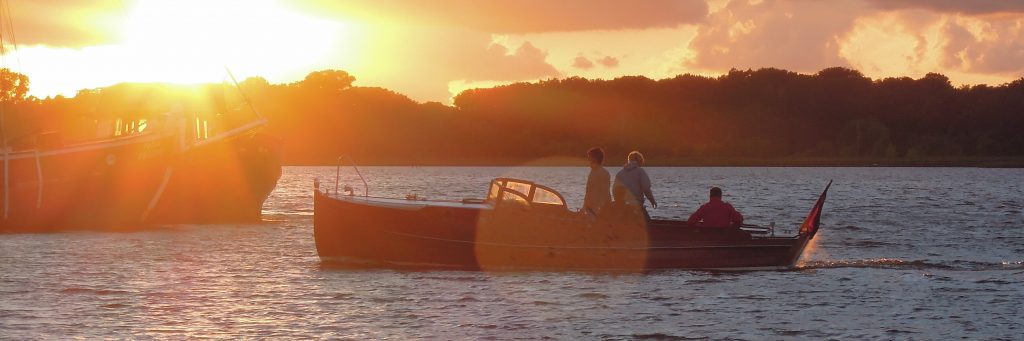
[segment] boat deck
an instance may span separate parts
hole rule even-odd
[[[468,201],[411,199],[362,196],[331,194],[323,194],[326,196],[337,200],[341,200],[356,203],[381,207],[410,210],[417,210],[426,207],[456,208],[481,210],[486,209],[492,209],[493,205],[478,200]]]

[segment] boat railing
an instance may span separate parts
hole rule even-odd
[[[337,195],[339,192],[340,174],[340,170],[343,161],[347,159],[364,185],[364,197],[368,197],[368,187],[367,183],[365,179],[362,175],[353,159],[347,155],[343,155],[338,157],[337,161],[336,170],[336,178],[334,192]],[[346,186],[346,190],[351,193],[350,187]]]

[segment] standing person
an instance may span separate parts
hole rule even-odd
[[[722,201],[722,190],[717,187],[712,187],[710,191],[710,201],[702,206],[695,212],[691,215],[687,221],[688,225],[693,226],[703,221],[703,226],[714,227],[730,227],[739,228],[743,222],[743,216],[729,203]]]
[[[646,221],[650,221],[650,216],[644,205],[645,199],[649,200],[655,209],[658,205],[651,190],[651,182],[649,177],[646,172],[642,167],[645,162],[644,156],[638,151],[631,151],[627,157],[627,162],[623,167],[616,175],[613,190],[615,201],[627,205],[638,206],[644,215]]]
[[[601,148],[595,147],[587,150],[587,155],[591,169],[587,179],[585,195],[581,212],[596,216],[600,209],[612,201],[609,189],[611,183],[610,174],[603,166],[604,153]]]

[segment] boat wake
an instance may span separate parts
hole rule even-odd
[[[885,258],[849,260],[829,260],[801,262],[794,270],[834,269],[843,268],[864,268],[906,270],[939,270],[962,271],[997,271],[1001,270],[1012,271],[1019,271],[1024,270],[1024,261],[983,262],[977,261],[956,261],[940,262],[924,260],[908,260]]]

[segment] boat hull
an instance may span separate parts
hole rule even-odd
[[[252,222],[259,220],[263,202],[275,186],[282,171],[274,140],[249,132],[184,148],[177,136],[152,134],[127,137],[46,150],[9,153],[2,158],[7,172],[0,172],[0,185],[6,193],[0,199],[5,207],[0,210],[0,232],[48,232],[72,230],[96,230],[119,231],[146,228],[155,224]]]
[[[494,271],[523,270],[644,271],[670,269],[726,269],[741,270],[786,268],[795,265],[809,237],[779,238],[754,238],[741,230],[693,227],[679,221],[656,220],[647,225],[641,220],[627,219],[597,220],[566,211],[542,212],[523,207],[491,208],[481,205],[435,205],[413,201],[383,203],[364,197],[329,196],[317,190],[314,194],[314,236],[318,253],[325,264],[343,266],[477,270]]]
[[[179,157],[172,167],[173,174],[153,210],[146,218],[145,222],[151,224],[212,224],[258,222],[261,218],[262,205],[274,188],[281,175],[281,163],[276,139],[260,134],[239,136],[224,141],[195,147]]]
[[[145,136],[106,141],[94,144],[85,144],[62,149],[9,153],[2,161],[6,170],[0,174],[0,185],[2,189],[3,216],[0,220],[0,232],[42,232],[75,229],[122,229],[139,224],[157,196],[157,189],[168,180],[166,171],[173,153],[174,139],[168,136]]]

